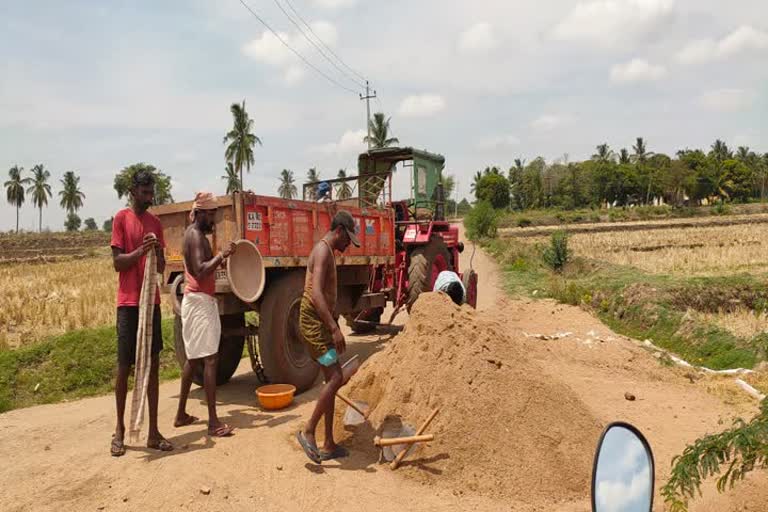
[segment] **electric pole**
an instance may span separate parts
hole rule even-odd
[[[371,142],[370,121],[370,99],[376,98],[376,91],[374,90],[371,96],[369,88],[369,83],[366,79],[366,84],[365,97],[360,93],[360,100],[366,100],[367,119],[366,120],[368,149],[370,150],[371,146]]]

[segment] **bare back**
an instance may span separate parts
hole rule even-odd
[[[321,290],[322,294],[325,299],[331,314],[335,316],[334,310],[335,310],[337,298],[337,275],[335,257],[330,245],[324,238],[314,246],[308,260],[307,271],[305,279],[305,290],[311,297],[312,291],[315,274],[322,285]]]

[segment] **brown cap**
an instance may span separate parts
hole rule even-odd
[[[356,233],[356,225],[353,217],[347,210],[341,210],[336,213],[333,219],[331,226],[331,230],[335,230],[339,226],[343,226],[349,236],[351,241],[356,247],[360,247],[360,243]]]

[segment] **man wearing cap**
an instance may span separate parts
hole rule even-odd
[[[333,218],[329,232],[315,245],[308,260],[304,291],[300,307],[300,331],[311,356],[321,367],[325,382],[314,410],[303,431],[297,432],[297,438],[308,457],[316,463],[349,455],[347,450],[335,443],[333,435],[334,409],[336,392],[348,381],[348,376],[343,375],[338,356],[345,351],[345,339],[340,330],[335,312],[337,293],[337,274],[335,258],[335,252],[343,253],[352,244],[360,246],[353,217],[348,211],[340,210]],[[315,432],[321,416],[325,416],[325,432],[323,450],[318,449],[315,438]]]
[[[204,387],[208,409],[208,435],[218,437],[224,437],[233,434],[233,428],[221,422],[218,418],[216,410],[216,381],[221,327],[215,291],[215,271],[235,251],[235,245],[232,241],[226,250],[214,256],[207,235],[214,231],[217,203],[213,194],[209,192],[197,192],[190,215],[191,223],[184,233],[183,252],[185,271],[185,289],[181,307],[182,335],[187,359],[182,372],[181,386],[179,404],[174,426],[180,427],[192,424],[199,419],[186,413],[186,404],[192,381],[192,376],[199,366],[203,364]]]

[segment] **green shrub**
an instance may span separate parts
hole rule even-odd
[[[570,255],[568,247],[568,237],[566,232],[562,230],[558,230],[553,233],[550,240],[550,246],[545,249],[543,253],[543,259],[550,268],[556,272],[561,272],[570,258]]]
[[[497,233],[498,214],[488,201],[480,201],[472,208],[465,218],[464,223],[467,229],[467,234],[470,239],[475,240],[482,238],[494,238]]]

